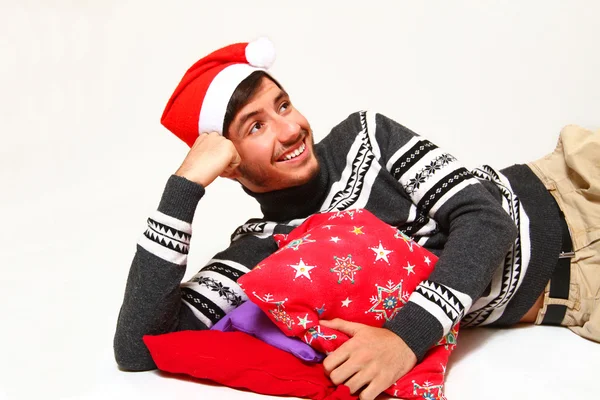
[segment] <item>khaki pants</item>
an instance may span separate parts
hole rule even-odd
[[[569,300],[549,298],[549,284],[545,290],[543,305],[538,314],[536,325],[542,322],[548,304],[560,304],[568,306],[562,324],[584,338],[600,342],[600,131],[593,132],[570,124],[561,131],[557,146],[554,152],[529,165],[554,197],[563,212],[571,234],[575,256],[571,261],[571,274]]]

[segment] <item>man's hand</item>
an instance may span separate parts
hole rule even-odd
[[[237,176],[236,169],[242,161],[232,142],[216,132],[199,135],[182,164],[175,174],[206,187],[211,183],[219,176],[234,178]]]
[[[326,357],[323,363],[326,372],[335,385],[344,384],[349,387],[351,393],[355,394],[364,387],[359,396],[360,400],[370,400],[374,399],[412,369],[416,364],[417,360],[415,355],[400,337],[385,328],[377,328],[336,318],[330,321],[320,321],[321,325],[330,328],[335,329],[348,335],[350,339],[337,349]]]

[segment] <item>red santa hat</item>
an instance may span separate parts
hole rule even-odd
[[[275,52],[272,44],[267,38],[261,38],[253,42],[233,44],[217,50],[196,62],[185,74],[169,100],[161,118],[161,123],[168,129],[191,147],[200,133],[217,132],[222,133],[224,118],[228,102],[238,85],[253,72],[260,70],[266,71],[272,64],[275,58]]]

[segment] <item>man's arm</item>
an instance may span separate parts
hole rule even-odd
[[[374,151],[385,169],[382,173],[390,173],[399,185],[399,189],[413,204],[407,221],[415,230],[409,234],[416,236],[421,244],[428,245],[427,240],[441,230],[447,237],[443,251],[429,279],[422,282],[393,319],[385,323],[383,329],[336,319],[331,321],[319,321],[323,325],[344,332],[352,337],[324,360],[324,367],[334,384],[346,384],[352,393],[360,392],[360,400],[372,400],[413,368],[424,356],[428,349],[443,337],[466,313],[475,299],[484,291],[495,270],[504,259],[517,234],[515,224],[490,194],[456,159],[408,129],[380,114],[374,117],[366,116],[369,121],[375,120],[375,133],[369,128],[369,133],[375,136]]]
[[[134,370],[154,369],[155,365],[142,341],[142,335],[157,334],[188,329],[205,329],[211,325],[210,321],[203,317],[193,305],[202,306],[201,299],[206,306],[207,298],[195,294],[198,284],[186,284],[189,288],[180,289],[180,283],[185,273],[191,233],[191,224],[197,204],[204,194],[205,188],[219,176],[227,176],[239,166],[240,158],[232,143],[216,133],[200,135],[179,169],[168,181],[157,211],[148,221],[148,228],[140,240],[130,270],[122,306],[119,314],[114,341],[115,360],[123,369]],[[241,270],[252,268],[255,257],[244,257],[245,251],[237,251],[246,247],[238,243],[217,256],[224,260],[235,258],[234,264]],[[187,292],[187,305],[182,307],[182,292]],[[254,249],[257,256],[263,255],[261,251]]]
[[[263,259],[276,250],[277,246],[272,237],[260,238],[250,235],[245,236],[231,243],[229,247],[212,258],[189,282],[180,283],[186,270],[188,247],[191,236],[191,223],[196,205],[204,193],[203,187],[178,176],[172,176],[168,181],[157,212],[148,221],[148,228],[140,239],[130,270],[114,340],[114,348],[116,361],[122,369],[139,371],[157,368],[141,338],[146,334],[154,335],[182,330],[200,330],[209,328],[227,313],[248,299],[237,283],[237,279],[250,270]]]
[[[146,370],[156,368],[142,340],[144,334],[157,334],[186,329],[206,329],[205,325],[200,322],[186,307],[182,307],[179,285],[185,273],[191,232],[191,222],[198,202],[204,194],[204,188],[182,177],[172,176],[167,183],[157,211],[148,221],[148,226],[144,234],[139,240],[129,273],[124,298],[119,315],[114,340],[115,359],[121,368],[129,370]]]
[[[393,319],[384,326],[399,335],[420,360],[428,349],[446,334],[465,314],[489,283],[495,270],[503,261],[517,234],[514,222],[482,184],[455,158],[426,139],[422,138],[403,126],[382,115],[376,115],[377,126],[376,137],[381,146],[381,155],[387,171],[397,180],[414,205],[417,215],[435,220],[439,229],[448,236],[443,251],[430,277],[419,285],[406,304]],[[426,233],[418,242],[427,246],[428,237]],[[418,237],[421,231],[411,233]]]

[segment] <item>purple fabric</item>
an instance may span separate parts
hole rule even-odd
[[[297,338],[292,338],[287,336],[263,313],[261,309],[250,301],[247,301],[228,314],[213,326],[211,330],[219,330],[224,332],[231,331],[240,331],[251,335],[273,346],[290,353],[302,360],[309,362],[321,362],[325,356]]]

